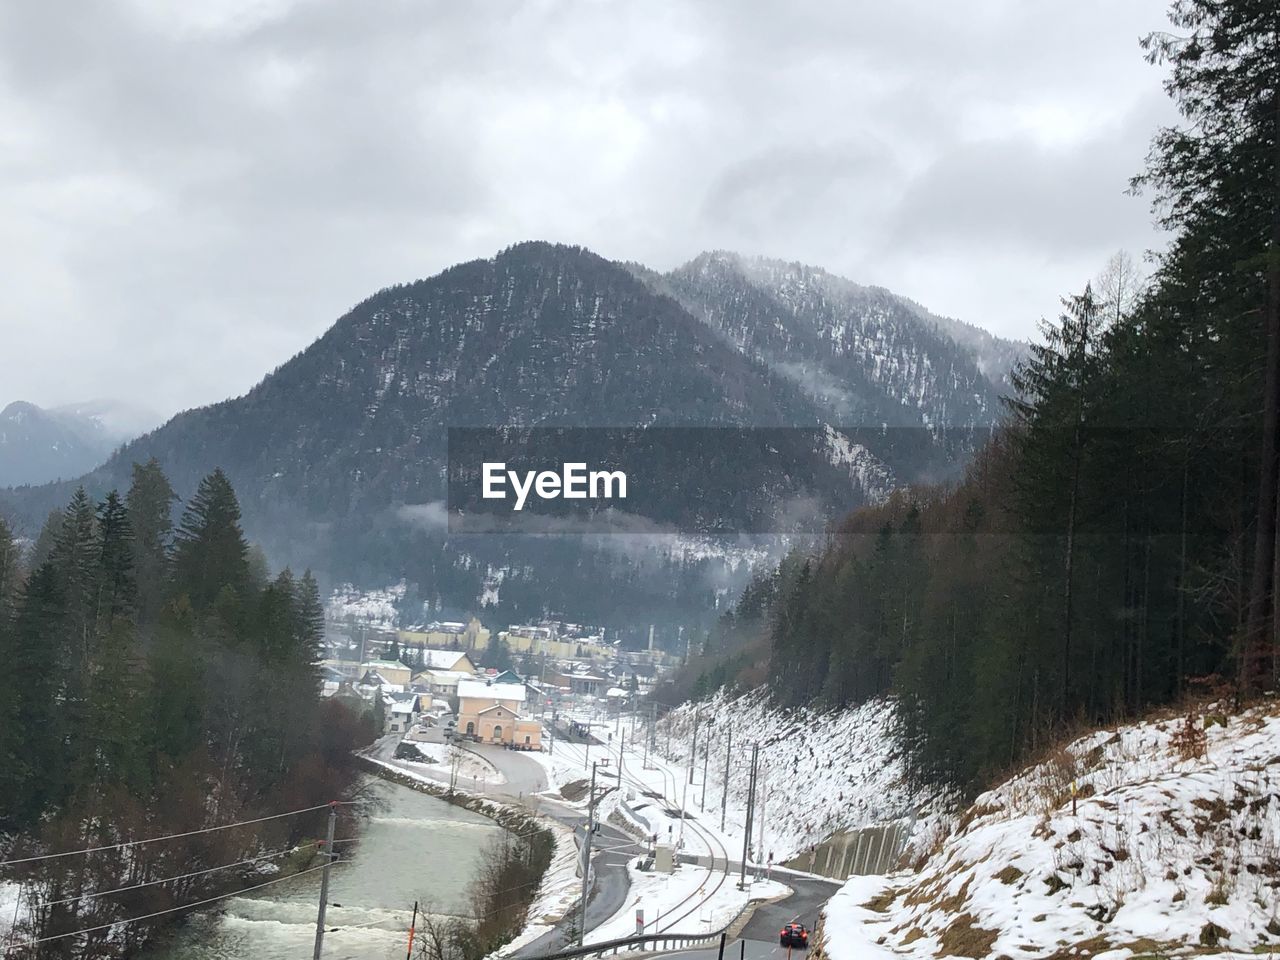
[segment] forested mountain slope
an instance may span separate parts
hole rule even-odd
[[[187,412],[131,444],[82,481],[94,491],[121,485],[134,462],[157,458],[182,492],[215,467],[223,467],[240,492],[247,532],[278,559],[370,585],[408,578],[430,596],[465,607],[495,593],[510,618],[568,609],[584,620],[625,619],[629,609],[711,610],[724,583],[712,560],[649,559],[642,577],[633,556],[605,544],[494,537],[448,538],[433,507],[444,499],[447,426],[800,426],[828,429],[878,427],[889,418],[904,425],[988,425],[995,414],[994,391],[961,349],[925,327],[868,309],[858,328],[867,343],[894,343],[893,374],[851,382],[845,394],[866,397],[844,405],[807,388],[786,366],[824,363],[824,337],[796,318],[797,336],[779,339],[725,336],[623,267],[579,248],[529,242],[410,284],[384,290],[355,307],[314,343],[242,397]],[[778,480],[745,481],[729,466],[723,483],[744,483],[742,510],[781,510],[780,490],[814,495],[832,515],[883,495],[887,483],[954,471],[968,451],[934,434],[881,438],[872,432],[854,439],[828,432],[816,448],[797,450]],[[29,535],[73,485],[0,493],[0,504]],[[609,609],[575,609],[592,603],[579,588],[587,570],[617,584]],[[768,322],[763,313],[736,317],[735,331]],[[959,376],[964,389],[937,390]]]

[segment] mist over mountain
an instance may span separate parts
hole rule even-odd
[[[82,482],[95,493],[127,485],[132,463],[156,457],[182,495],[216,466],[226,470],[241,498],[247,532],[279,563],[313,567],[326,576],[371,584],[406,577],[429,602],[475,608],[482,599],[511,620],[557,610],[600,623],[665,612],[711,611],[743,568],[722,551],[620,537],[450,536],[440,521],[446,471],[446,428],[465,426],[798,426],[818,428],[826,442],[785,451],[789,469],[753,479],[742,495],[742,511],[794,509],[778,490],[792,491],[831,518],[883,496],[894,484],[953,476],[973,448],[971,428],[989,428],[999,415],[998,382],[984,373],[976,346],[952,339],[932,315],[887,291],[857,286],[821,270],[710,253],[667,275],[612,262],[577,247],[527,242],[415,282],[382,290],[345,314],[320,338],[241,397],[183,413],[133,442],[79,480],[0,494],[0,505],[28,534]],[[718,481],[730,486],[740,474],[728,463]],[[678,477],[683,465],[675,456],[662,467]],[[660,528],[670,517],[647,517]]]
[[[159,423],[161,418],[137,407],[112,400],[101,399],[45,409],[27,401],[12,401],[0,411],[0,486],[39,484],[80,476],[101,464],[116,447]]]

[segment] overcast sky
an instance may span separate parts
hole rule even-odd
[[[1143,62],[1138,37],[1165,24],[1163,0],[785,0],[746,0],[290,2],[286,0],[106,0],[74,4],[23,2],[0,5],[0,403],[19,398],[49,405],[112,395],[167,413],[241,393],[324,331],[345,309],[374,291],[531,238],[583,244],[605,256],[669,268],[711,247],[815,263],[862,283],[879,284],[1004,335],[1024,336],[1120,247],[1138,254],[1157,244],[1145,199],[1125,196],[1127,178],[1140,169],[1152,130],[1174,118],[1160,88],[1162,71]]]

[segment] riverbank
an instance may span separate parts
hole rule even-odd
[[[416,790],[365,773],[359,826],[337,849],[342,857],[331,870],[323,956],[362,960],[397,960],[404,957],[415,901],[420,903],[418,930],[424,929],[423,912],[439,925],[473,915],[470,885],[483,868],[487,850],[501,846],[509,831],[491,819]],[[140,960],[292,960],[311,955],[320,889],[320,872],[284,877],[269,887],[231,896],[212,909],[188,916],[174,934],[140,956]]]
[[[527,898],[522,905],[523,918],[518,929],[511,930],[509,938],[491,953],[491,957],[504,957],[551,931],[577,906],[580,896],[577,847],[571,830],[550,817],[532,812],[522,807],[453,790],[423,774],[417,774],[373,757],[361,755],[357,759],[363,767],[377,777],[429,795],[490,819],[516,836],[524,838],[541,838],[549,853],[537,883],[529,888]]]

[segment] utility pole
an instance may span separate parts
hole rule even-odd
[[[692,779],[692,775],[683,785],[683,797],[680,810],[681,816],[681,828],[678,841],[678,849],[683,849],[683,838],[685,826],[685,822],[688,818],[687,809],[688,794],[690,782]]]
[[[700,720],[700,712],[701,708],[699,704],[695,711],[695,721],[694,725],[691,745],[689,775],[689,783],[693,783],[694,775],[694,764],[696,760],[696,751],[697,747],[698,731]]]
[[[649,735],[647,739],[646,749],[645,768],[648,769],[648,751],[652,750],[656,752],[656,702],[651,701],[649,705],[650,709],[649,726]]]
[[[554,751],[556,712],[553,706],[552,711],[550,733],[548,744],[548,754],[551,755]]]
[[[752,750],[747,808],[744,830],[743,850],[739,888],[746,889],[746,870],[749,852],[751,834],[753,823],[755,790],[757,773],[758,751],[758,744],[753,743]]]
[[[765,856],[765,830],[768,783],[767,779],[760,786],[759,814],[758,821],[759,825],[756,858],[757,865]],[[759,875],[757,867],[757,876]]]
[[[582,946],[584,942],[587,901],[589,892],[591,865],[591,850],[593,833],[589,815],[583,844],[582,875],[582,887],[580,909],[580,918],[578,928],[578,945]]]
[[[727,730],[727,740],[722,797],[720,829],[723,834],[726,823],[727,799],[727,793],[729,784],[731,752],[732,748],[732,728],[730,725]]]
[[[702,789],[700,801],[700,812],[705,813],[705,808],[708,766],[709,759],[710,745],[709,740],[704,740],[704,755]]]
[[[325,850],[326,862],[323,868],[319,899],[316,929],[313,954],[313,960],[321,960],[330,873],[334,858],[333,849],[337,806],[336,801],[330,804]]]
[[[588,817],[584,842],[584,852],[582,868],[583,874],[580,921],[578,935],[578,944],[582,947],[585,934],[586,910],[588,897],[591,868],[591,851],[593,838],[595,830],[594,823],[596,798],[595,791],[597,766],[608,765],[609,759],[592,763],[592,775],[588,806]]]

